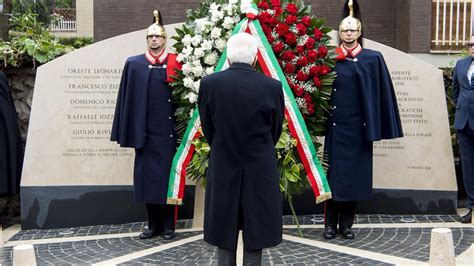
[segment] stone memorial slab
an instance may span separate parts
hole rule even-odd
[[[22,223],[24,228],[38,228],[73,226],[92,224],[110,223],[115,221],[130,222],[145,219],[144,204],[134,204],[132,195],[134,150],[120,147],[115,143],[109,141],[120,79],[125,61],[130,56],[144,53],[147,49],[146,44],[145,31],[141,30],[99,42],[68,54],[39,67],[37,71],[21,187],[22,213]],[[166,26],[169,35],[174,36],[176,24]],[[172,47],[171,39],[167,46]]]
[[[400,115],[404,134],[403,138],[374,143],[374,186],[376,194],[373,202],[374,208],[379,208],[380,204],[375,202],[384,198],[392,198],[391,205],[393,212],[446,213],[456,214],[457,188],[445,92],[442,71],[434,66],[405,53],[373,41],[366,40],[364,45],[368,48],[379,51],[383,54],[389,69],[397,98]]]

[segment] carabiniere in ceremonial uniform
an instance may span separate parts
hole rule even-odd
[[[165,239],[170,239],[174,237],[175,213],[175,205],[166,205],[169,174],[172,161],[177,146],[176,139],[174,109],[171,99],[170,77],[174,75],[174,70],[177,66],[175,54],[167,53],[166,48],[167,34],[161,22],[161,15],[155,10],[155,23],[148,27],[146,35],[148,47],[146,53],[128,58],[125,64],[120,84],[112,130],[111,140],[119,143],[121,147],[135,148],[134,179],[134,196],[136,202],[145,202],[148,216],[148,228],[140,234],[140,238],[144,239],[163,234]]]

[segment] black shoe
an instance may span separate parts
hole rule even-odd
[[[165,240],[169,240],[173,239],[176,235],[174,229],[169,229],[165,230],[165,231],[163,235],[163,239]]]
[[[324,239],[333,239],[337,237],[337,232],[336,228],[329,226],[324,229],[323,234]]]
[[[140,239],[149,239],[156,236],[161,234],[162,233],[157,230],[148,229],[144,229],[144,230],[139,236]]]
[[[461,223],[471,223],[472,219],[472,209],[470,209],[468,213],[460,218]]]
[[[339,231],[343,238],[348,239],[354,239],[355,236],[350,227],[341,227]]]

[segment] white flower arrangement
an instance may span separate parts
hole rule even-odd
[[[227,1],[218,1],[209,5],[207,15],[204,17],[197,18],[185,25],[187,31],[181,37],[182,48],[177,50],[177,59],[182,65],[182,72],[184,76],[182,80],[182,85],[185,89],[182,94],[184,99],[188,101],[192,104],[196,103],[201,78],[205,76],[213,73],[220,56],[225,48],[227,40],[232,35],[232,30],[241,19],[240,5],[238,0],[231,0]]]

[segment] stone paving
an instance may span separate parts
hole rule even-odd
[[[323,215],[298,216],[302,235],[296,227],[292,217],[284,217],[284,241],[276,247],[263,250],[263,265],[348,265],[423,264],[429,262],[429,249],[431,229],[437,227],[447,227],[452,229],[456,257],[463,257],[474,244],[474,226],[461,224],[456,215],[357,215],[354,228],[357,237],[353,240],[338,238],[326,241],[322,236],[323,224]],[[132,265],[155,264],[178,265],[217,265],[216,248],[205,243],[202,239],[202,229],[192,229],[192,220],[180,220],[177,225],[177,237],[169,242],[159,237],[147,240],[140,240],[137,236],[146,224],[141,222],[121,225],[106,225],[44,230],[26,230],[20,231],[10,238],[0,250],[0,265],[12,265],[12,250],[15,245],[29,243],[34,245],[38,265],[77,264],[83,265],[96,264],[115,264]],[[466,262],[469,265],[474,265],[474,260]]]

